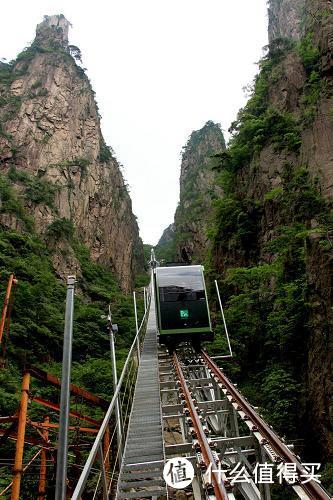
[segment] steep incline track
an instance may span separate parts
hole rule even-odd
[[[215,377],[217,382],[221,385],[222,390],[226,391],[227,398],[229,397],[237,412],[241,413],[242,419],[252,423],[252,430],[260,433],[262,437],[262,443],[270,446],[282,462],[295,464],[299,476],[308,473],[298,459],[267,424],[256,412],[214,362],[205,351],[201,351],[203,361]],[[330,497],[316,481],[310,481],[304,484],[299,484],[299,486],[311,499],[322,500],[330,500]]]

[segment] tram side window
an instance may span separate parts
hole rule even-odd
[[[205,300],[205,295],[204,290],[180,289],[175,289],[175,287],[162,287],[159,289],[160,297],[160,302],[182,302],[186,301]]]

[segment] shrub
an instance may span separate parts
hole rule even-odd
[[[318,47],[314,46],[313,41],[313,33],[307,33],[302,39],[298,46],[298,53],[302,61],[304,67],[306,71],[310,74],[313,70],[317,71],[319,69],[320,57],[320,52]]]
[[[107,162],[113,157],[113,154],[112,149],[103,142],[100,145],[99,161],[102,163],[106,163]]]
[[[35,203],[43,203],[51,207],[53,206],[54,198],[57,188],[55,185],[50,182],[35,177],[31,177],[28,181],[25,193],[26,197],[31,201]]]
[[[61,219],[57,219],[51,223],[48,227],[47,231],[47,235],[48,235],[56,239],[65,239],[70,240],[73,238],[74,232],[74,227],[72,222],[68,219],[64,218],[59,218]]]

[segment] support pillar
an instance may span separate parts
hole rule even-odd
[[[28,372],[23,375],[21,398],[18,422],[18,426],[15,457],[12,492],[11,493],[11,500],[19,500],[21,479],[23,470],[22,466],[23,464],[24,441],[25,437],[26,423],[27,411],[29,395],[30,373]]]
[[[66,303],[65,320],[62,369],[61,386],[60,409],[58,447],[57,460],[55,500],[66,500],[67,476],[68,444],[69,409],[70,407],[70,383],[71,375],[72,353],[73,320],[74,306],[74,291],[75,277],[70,275],[67,279],[67,290]]]

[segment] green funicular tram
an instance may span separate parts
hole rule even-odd
[[[174,347],[181,342],[191,341],[195,347],[199,347],[201,340],[213,340],[213,335],[204,276],[204,268],[200,265],[174,265],[165,267],[155,267],[154,272],[154,282],[156,302],[157,320],[159,332],[159,343]]]

